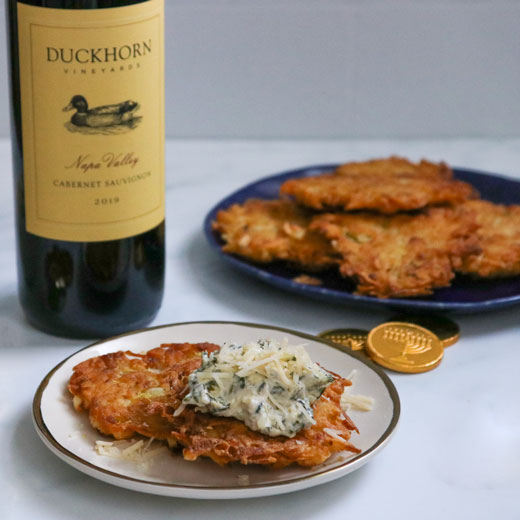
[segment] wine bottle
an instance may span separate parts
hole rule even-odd
[[[72,337],[102,337],[140,328],[152,320],[160,307],[164,288],[164,0],[7,0],[10,58],[11,111],[19,299],[29,323],[51,334]]]

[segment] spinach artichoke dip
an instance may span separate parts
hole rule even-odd
[[[195,405],[197,411],[210,413],[218,416],[233,417],[244,422],[250,429],[271,436],[280,436],[293,437],[301,430],[315,424],[312,405],[334,379],[332,375],[313,362],[302,345],[292,346],[285,341],[282,343],[264,339],[244,345],[226,344],[218,351],[208,354],[204,351],[201,367],[189,375],[189,392],[183,400],[184,405]]]

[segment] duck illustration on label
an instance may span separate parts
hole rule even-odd
[[[63,112],[75,110],[75,112],[64,126],[71,132],[78,132],[86,134],[118,134],[130,131],[137,127],[143,117],[135,114],[141,106],[136,101],[128,100],[115,104],[99,106],[90,108],[86,99],[83,95],[74,95],[67,106],[63,108]]]

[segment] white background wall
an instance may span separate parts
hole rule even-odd
[[[520,136],[520,0],[167,0],[167,134],[173,137],[285,137],[387,137]],[[8,134],[6,74],[0,74],[0,136]],[[0,71],[6,71],[6,51],[0,53]]]

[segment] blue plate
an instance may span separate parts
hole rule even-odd
[[[239,270],[280,288],[330,302],[389,308],[396,311],[435,312],[466,314],[481,312],[510,306],[520,302],[520,277],[494,280],[477,280],[458,275],[449,287],[436,290],[433,295],[427,297],[403,299],[380,299],[373,297],[353,294],[354,286],[335,272],[319,273],[324,283],[320,286],[313,286],[297,283],[291,280],[301,273],[282,264],[259,265],[239,257],[222,252],[220,235],[211,229],[211,224],[219,210],[224,209],[235,203],[242,203],[250,198],[271,199],[278,198],[280,185],[288,179],[316,175],[334,170],[338,164],[326,164],[293,170],[267,177],[245,186],[219,202],[207,215],[204,224],[204,232],[211,247],[228,263]],[[454,172],[456,178],[470,183],[477,188],[483,198],[497,203],[508,204],[520,204],[520,182],[503,176],[456,168]]]

